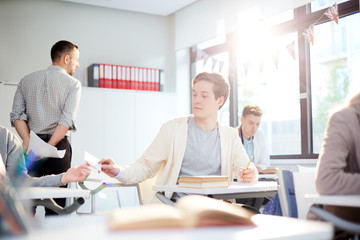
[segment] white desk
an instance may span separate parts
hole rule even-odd
[[[59,214],[69,214],[77,210],[84,203],[86,199],[90,198],[90,190],[85,190],[68,188],[48,187],[30,187],[28,188],[23,188],[19,189],[18,194],[20,200],[32,200],[34,206],[38,206],[42,205],[43,206],[51,209]],[[52,200],[54,198],[73,198],[74,200],[70,205],[64,208],[60,207]]]
[[[69,188],[47,187],[30,187],[28,188],[22,188],[19,192],[19,198],[22,199],[38,199],[59,198],[73,198],[73,197],[77,198],[81,197],[85,198],[89,198],[90,196],[90,191],[86,190],[75,189]]]
[[[181,188],[176,185],[164,186],[153,186],[153,190],[157,192],[179,192],[191,194],[198,194],[210,196],[217,199],[228,199],[256,197],[270,197],[274,195],[277,191],[277,182],[258,182],[256,183],[231,183],[228,188],[202,188],[204,189],[196,188]]]
[[[338,206],[359,207],[360,207],[360,195],[329,195],[309,194],[304,195],[305,201],[310,206],[314,204],[334,205]]]
[[[85,182],[90,183],[95,186],[93,189],[88,188],[85,184],[86,183],[78,183],[81,188],[82,189],[87,190],[90,192],[91,196],[91,208],[90,213],[96,213],[95,208],[95,195],[99,192],[106,188],[111,188],[132,187],[136,187],[138,192],[139,191],[138,186],[137,184],[124,184],[113,178],[107,177],[102,178],[87,178]],[[120,197],[117,191],[116,192],[118,206],[121,207],[120,201]]]
[[[321,222],[307,221],[282,217],[263,215],[259,214],[253,218],[258,227],[241,226],[221,227],[208,227],[188,229],[164,229],[142,230],[109,231],[107,227],[107,215],[83,215],[48,217],[37,223],[37,225],[27,236],[5,237],[1,239],[25,239],[48,240],[80,239],[93,240],[104,239],[150,240],[168,239],[181,240],[197,240],[201,239],[212,240],[217,240],[219,239],[228,240],[276,239],[299,240],[305,239],[310,240],[322,240],[331,239],[333,229],[331,224]]]

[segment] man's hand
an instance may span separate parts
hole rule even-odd
[[[240,179],[238,179],[238,182],[241,178],[242,182],[249,183],[255,182],[258,181],[258,170],[253,166],[246,169],[242,168],[241,167],[239,171],[239,175]]]
[[[89,163],[84,163],[86,164],[81,165],[78,167],[73,167],[68,169],[62,177],[61,180],[61,182],[65,185],[70,182],[81,182],[85,181],[87,177],[88,177],[91,171],[91,168]]]
[[[114,177],[118,175],[120,170],[119,168],[111,158],[103,158],[97,163],[101,164],[101,170],[106,174],[111,177]]]

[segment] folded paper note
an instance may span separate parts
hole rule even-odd
[[[98,164],[98,163],[100,159],[99,159],[91,154],[85,151],[84,152],[84,160],[87,162],[94,168],[100,172],[101,170],[101,164]]]

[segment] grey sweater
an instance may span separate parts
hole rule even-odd
[[[62,185],[61,178],[63,174],[53,175],[49,175],[37,178],[29,176],[25,165],[25,160],[21,143],[17,136],[10,131],[6,128],[0,125],[0,153],[6,168],[7,174],[10,179],[11,180],[18,183],[20,180],[23,185],[37,187],[57,187]]]

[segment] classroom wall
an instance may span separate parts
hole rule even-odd
[[[86,84],[86,68],[91,64],[97,62],[160,68],[165,70],[165,81],[163,86],[165,91],[175,91],[176,84],[174,71],[175,57],[173,51],[172,28],[168,17],[145,14],[60,1],[38,0],[1,0],[0,5],[0,51],[2,56],[0,60],[0,81],[18,82],[25,74],[45,68],[51,64],[50,57],[50,48],[57,40],[64,39],[71,41],[80,47],[80,70],[74,75]]]

